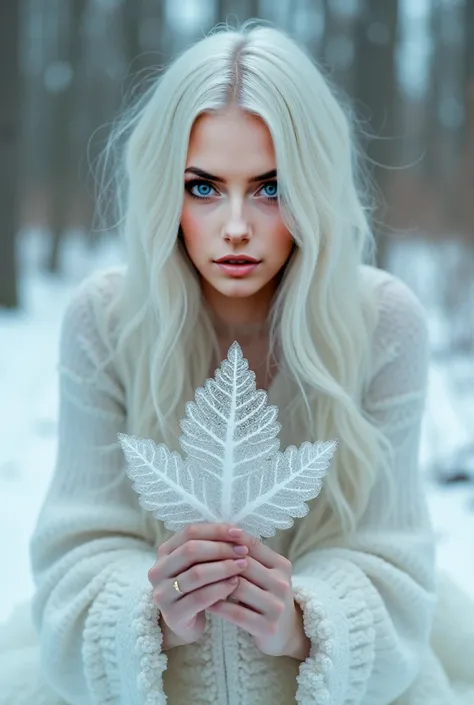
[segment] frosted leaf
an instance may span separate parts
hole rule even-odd
[[[273,459],[271,465],[261,471],[236,480],[233,487],[233,501],[232,522],[253,534],[267,537],[274,535],[276,529],[285,529],[292,526],[294,517],[304,517],[308,510],[307,501],[316,497],[320,492],[323,480],[337,445],[336,440],[320,443],[303,443],[299,449],[294,446],[289,446],[284,453],[277,453]]]
[[[215,379],[207,379],[203,388],[198,388],[195,393],[195,402],[188,402],[186,406],[186,418],[181,421],[182,435],[179,440],[189,462],[202,465],[215,474],[216,479],[226,481],[253,471],[256,466],[272,458],[280,445],[277,436],[282,426],[276,421],[278,410],[276,406],[267,406],[267,392],[255,388],[255,374],[248,370],[248,364],[238,344],[234,343],[229,350],[228,357],[215,372]]]
[[[281,454],[277,437],[281,427],[277,420],[278,408],[267,404],[267,392],[256,389],[255,374],[251,371],[238,343],[234,342],[213,379],[208,379],[202,388],[196,389],[195,400],[186,404],[186,416],[181,422],[182,434],[178,440],[186,456],[184,461],[179,453],[172,452],[163,444],[157,445],[151,440],[122,434],[118,436],[127,460],[127,472],[139,497],[141,506],[150,511],[170,529],[176,531],[191,523],[206,522],[228,522],[239,526],[253,535],[269,537],[278,529],[290,528],[295,517],[303,517],[308,511],[307,502],[318,495],[337,445],[336,441],[303,443],[299,449],[291,445]]]

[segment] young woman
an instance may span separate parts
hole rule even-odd
[[[428,348],[424,314],[413,294],[396,278],[369,265],[372,241],[366,211],[355,186],[353,141],[348,121],[318,69],[302,49],[280,31],[256,26],[215,32],[189,49],[168,68],[115,135],[126,140],[119,171],[121,219],[128,249],[126,269],[99,272],[81,286],[64,319],[61,348],[61,404],[57,467],[32,540],[31,555],[37,588],[32,607],[38,642],[9,654],[0,703],[38,705],[291,705],[445,705],[473,701],[467,683],[474,639],[464,638],[462,658],[452,659],[456,645],[449,630],[443,630],[444,660],[464,683],[464,695],[450,683],[431,638],[437,595],[433,534],[416,464],[427,376]],[[268,540],[257,541],[234,526],[198,524],[173,535],[141,507],[124,471],[125,461],[116,437],[120,431],[151,438],[177,450],[184,405],[225,356],[234,339],[240,343],[258,384],[280,410],[281,446],[338,437],[339,446],[322,491],[306,516]]]

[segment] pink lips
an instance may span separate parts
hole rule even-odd
[[[214,261],[224,273],[229,276],[238,278],[245,277],[255,270],[260,263],[260,261],[246,255],[234,256],[226,256]]]

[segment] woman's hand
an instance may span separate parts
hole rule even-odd
[[[304,633],[302,614],[294,599],[291,582],[292,568],[291,562],[254,538],[245,535],[244,540],[248,541],[249,553],[248,566],[238,579],[238,585],[232,592],[232,601],[221,600],[207,609],[212,612],[221,616],[251,634],[257,647],[265,654],[277,656],[288,655],[303,661],[309,654],[310,642]]]
[[[238,577],[247,566],[248,547],[241,544],[243,535],[242,530],[226,524],[194,524],[177,533],[159,547],[157,561],[147,574],[154,589],[153,594],[154,602],[160,610],[164,650],[195,641],[202,636],[205,626],[205,610],[213,604],[226,599],[236,587]],[[176,580],[182,595],[175,588]]]

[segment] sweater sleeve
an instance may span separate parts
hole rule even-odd
[[[31,541],[31,559],[36,588],[33,604],[33,617],[39,634],[42,669],[51,686],[71,705],[160,705],[166,702],[162,686],[162,674],[166,667],[166,656],[161,650],[162,637],[147,575],[156,558],[152,536],[148,535],[139,507],[124,471],[124,462],[116,435],[125,428],[124,393],[110,357],[111,346],[103,333],[99,334],[98,320],[104,320],[104,307],[119,274],[103,273],[83,285],[70,304],[63,320],[60,349],[60,398],[58,447],[56,468]]]
[[[407,689],[416,676],[428,644],[435,606],[434,538],[418,468],[418,450],[428,368],[428,344],[424,312],[414,295],[397,279],[391,277],[381,286],[379,304],[380,317],[375,336],[375,368],[364,408],[389,441],[392,449],[390,477],[382,472],[377,477],[365,512],[350,538],[337,536],[307,550],[295,560],[293,581],[295,598],[302,608],[305,631],[311,642],[310,656],[299,667],[297,701],[303,705],[378,705],[391,703]],[[386,511],[389,495],[395,500],[391,514]]]

